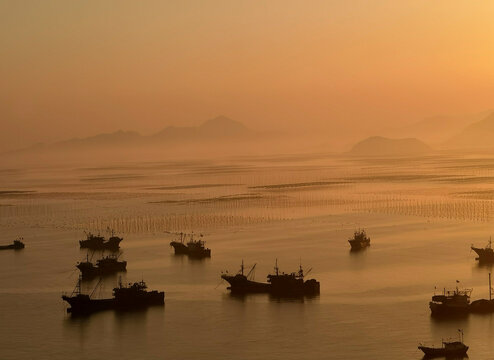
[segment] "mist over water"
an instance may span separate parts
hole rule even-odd
[[[492,269],[478,266],[469,248],[471,243],[484,247],[492,231],[490,223],[493,213],[491,183],[494,179],[494,160],[483,157],[465,159],[449,156],[391,159],[342,158],[314,154],[299,156],[246,157],[203,161],[124,163],[95,167],[1,168],[0,199],[1,244],[23,235],[27,249],[0,252],[1,359],[31,359],[34,353],[45,359],[86,358],[154,359],[159,358],[217,359],[222,358],[319,359],[323,358],[370,359],[422,358],[416,347],[420,341],[439,345],[441,338],[455,337],[457,328],[463,328],[471,359],[486,359],[494,354],[491,339],[494,334],[493,315],[472,315],[463,319],[440,321],[431,319],[428,303],[435,290],[461,285],[474,288],[472,299],[488,297],[487,273]],[[72,291],[77,278],[76,263],[87,256],[77,245],[85,230],[104,234],[108,226],[124,237],[121,258],[128,262],[124,283],[144,279],[150,288],[166,291],[165,306],[132,313],[104,312],[75,320],[66,315],[60,293]],[[248,268],[256,263],[255,280],[262,281],[272,271],[276,258],[282,272],[297,271],[300,262],[321,285],[321,296],[301,299],[278,299],[267,295],[231,296],[219,276],[225,271],[237,272],[243,259]],[[202,234],[212,252],[212,259],[196,260],[174,255],[169,243],[182,231]],[[371,238],[371,247],[361,253],[350,253],[347,240],[357,228],[365,228]],[[109,296],[119,277],[106,277],[93,296]],[[83,283],[83,290],[91,294],[98,280]],[[101,254],[90,254],[95,260]]]

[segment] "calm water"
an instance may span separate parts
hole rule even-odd
[[[442,338],[454,337],[458,328],[464,329],[470,359],[493,358],[494,315],[476,315],[453,321],[431,320],[427,304],[435,288],[453,287],[458,279],[464,287],[474,287],[472,299],[488,297],[487,279],[490,269],[477,266],[469,244],[485,245],[493,229],[490,223],[493,212],[491,186],[494,181],[494,160],[482,158],[458,159],[447,157],[370,162],[314,156],[247,158],[209,162],[122,164],[96,168],[62,167],[27,169],[0,169],[0,212],[1,244],[23,235],[27,246],[24,251],[0,251],[0,359],[64,359],[68,358],[149,359],[269,359],[422,359],[417,347],[419,342],[439,344]],[[84,230],[103,231],[109,225],[123,235],[121,257],[129,262],[123,281],[145,280],[151,288],[166,291],[165,306],[132,313],[102,312],[80,320],[67,317],[60,293],[73,290],[77,277],[74,265],[87,255],[77,247]],[[276,257],[282,271],[296,271],[300,261],[321,283],[321,296],[310,299],[283,301],[264,295],[231,297],[220,277],[221,271],[237,272],[242,258],[248,267],[257,262],[255,278],[262,281],[273,268]],[[177,230],[203,233],[213,258],[200,261],[173,256],[169,243]],[[357,227],[366,227],[373,245],[361,254],[351,254],[346,240]],[[106,278],[95,296],[109,296],[118,276]],[[84,283],[84,290],[91,292],[96,282]]]

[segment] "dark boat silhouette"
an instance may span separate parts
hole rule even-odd
[[[80,248],[85,248],[93,250],[108,250],[115,251],[119,249],[119,245],[123,238],[117,236],[116,237],[112,229],[110,238],[107,241],[102,235],[95,235],[89,232],[86,234],[87,236],[85,240],[79,240]]]
[[[348,240],[351,246],[351,250],[354,251],[362,250],[363,249],[370,246],[370,237],[367,236],[366,231],[363,229],[354,232],[354,236]]]
[[[458,329],[459,333],[459,337],[458,341],[442,341],[442,347],[428,347],[420,344],[417,348],[424,352],[426,358],[444,357],[448,358],[455,357],[465,357],[468,350],[470,348],[463,343],[463,331]]]
[[[492,243],[490,238],[489,241],[486,247],[484,248],[475,248],[472,243],[471,248],[478,256],[476,259],[477,260],[481,263],[494,263],[494,251],[492,248]]]
[[[227,281],[230,285],[227,289],[231,291],[233,295],[234,294],[262,293],[270,293],[270,284],[266,283],[257,282],[252,280],[252,276],[256,266],[256,264],[254,264],[247,275],[244,275],[244,265],[243,260],[241,265],[240,270],[236,275],[222,274],[221,278]]]
[[[274,267],[275,273],[267,276],[268,281],[271,285],[271,293],[278,296],[294,296],[306,295],[308,296],[320,294],[320,283],[314,279],[304,281],[305,276],[301,264],[297,273],[293,272],[288,274],[284,273],[280,273],[276,259],[275,269]],[[309,269],[308,273],[313,269]]]
[[[490,313],[494,312],[494,301],[492,298],[491,276],[491,273],[489,273],[489,299],[481,299],[471,302],[470,307],[470,312],[475,313]]]
[[[87,315],[95,312],[112,309],[122,311],[129,311],[141,309],[156,305],[163,305],[164,301],[165,293],[154,290],[152,291],[147,291],[147,286],[144,281],[131,283],[126,286],[122,285],[121,279],[119,282],[119,286],[113,289],[113,298],[94,299],[93,295],[96,289],[101,282],[101,278],[91,294],[82,294],[81,289],[81,278],[80,276],[74,290],[71,295],[62,295],[62,299],[71,306],[66,310],[73,315]]]
[[[275,269],[275,273],[267,275],[267,283],[257,282],[248,279],[255,267],[255,264],[245,277],[243,261],[240,272],[233,276],[226,274],[221,275],[221,278],[227,281],[231,285],[227,288],[233,293],[243,294],[254,293],[269,293],[276,296],[288,297],[307,296],[316,295],[320,293],[320,283],[314,279],[304,281],[305,276],[301,264],[298,272],[287,273],[280,273],[276,260]],[[312,270],[310,269],[307,274]]]
[[[443,317],[449,317],[463,315],[468,314],[470,310],[470,296],[473,289],[464,289],[460,290],[457,285],[456,289],[450,291],[450,290],[443,289],[443,294],[437,295],[433,295],[432,300],[429,304],[432,316]]]
[[[118,255],[110,254],[96,261],[95,266],[89,259],[87,255],[86,261],[78,263],[76,266],[80,271],[83,279],[88,279],[93,278],[99,276],[103,276],[117,273],[126,271],[127,261],[118,261]]]
[[[194,258],[202,258],[211,257],[211,250],[205,247],[205,241],[201,240],[194,240],[194,234],[190,234],[190,240],[185,244],[184,242],[186,238],[186,234],[180,232],[180,241],[173,241],[169,243],[174,249],[176,255],[187,255]],[[202,237],[202,233],[200,236]]]
[[[14,240],[12,244],[6,245],[0,245],[0,250],[7,250],[11,249],[16,250],[20,250],[25,248],[25,244],[20,240],[23,240],[23,238],[17,238],[19,239]]]

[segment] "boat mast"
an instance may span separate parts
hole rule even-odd
[[[242,258],[241,269],[241,275],[244,275],[244,262]]]
[[[246,277],[251,280],[252,280],[254,279],[250,279],[250,277],[253,272],[254,271],[257,264],[255,263],[249,272]]]
[[[491,302],[492,298],[492,294],[491,279],[491,274],[489,271],[489,299]]]
[[[277,263],[277,258],[276,258],[274,270],[275,270],[275,273],[278,277],[279,273],[279,269]]]
[[[75,295],[80,295],[81,293],[81,287],[82,279],[82,275],[79,275],[78,280],[74,289],[72,293],[72,297],[75,293]]]

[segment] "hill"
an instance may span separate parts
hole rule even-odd
[[[236,121],[224,116],[219,116],[209,120],[196,127],[180,127],[170,126],[151,136],[152,140],[163,139],[170,141],[184,141],[189,140],[200,141],[202,140],[207,141],[221,138],[224,139],[245,138],[251,137],[256,134],[240,122]]]
[[[421,141],[415,138],[393,139],[378,136],[374,136],[363,140],[354,145],[350,152],[351,155],[366,156],[392,156],[415,155],[420,155],[428,153],[432,151],[430,147]]]
[[[462,130],[459,134],[454,136],[444,143],[444,147],[453,149],[462,148],[481,149],[494,148],[494,112],[483,119],[468,126]]]
[[[224,144],[241,140],[249,141],[255,138],[259,134],[249,129],[241,123],[223,116],[219,116],[206,121],[200,125],[195,127],[180,127],[170,126],[157,133],[148,136],[144,136],[134,131],[124,131],[120,130],[112,133],[105,133],[83,138],[75,138],[50,144],[38,144],[18,150],[9,152],[11,154],[28,154],[32,152],[51,152],[70,151],[74,152],[85,151],[94,151],[100,149],[122,149],[141,148],[151,146],[155,146],[164,147],[178,143],[184,144],[186,143],[195,145],[215,143]]]

